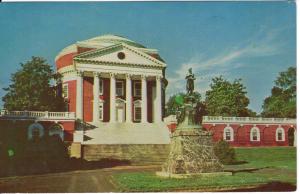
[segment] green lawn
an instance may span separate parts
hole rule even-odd
[[[239,161],[245,161],[245,163],[237,165],[230,165],[226,166],[226,170],[233,170],[237,172],[232,176],[222,176],[211,178],[200,178],[177,179],[157,177],[154,172],[144,172],[126,173],[114,174],[113,178],[122,191],[165,191],[188,190],[215,189],[237,188],[262,184],[274,181],[286,182],[287,183],[296,184],[296,149],[292,147],[274,147],[270,148],[237,148],[236,151],[237,157]],[[243,169],[259,169],[249,172],[242,171]]]

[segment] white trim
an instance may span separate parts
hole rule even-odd
[[[278,127],[276,130],[276,141],[282,142],[281,141],[285,141],[285,132],[283,128],[282,127]],[[281,130],[282,134],[282,139],[280,140],[278,138],[278,134]]]
[[[134,97],[141,97],[142,89],[142,85],[140,80],[135,80],[133,86],[134,84]],[[136,84],[140,84],[140,95],[137,95],[136,92]]]
[[[228,126],[224,128],[223,133],[223,138],[225,141],[234,141],[234,131],[232,127]],[[230,139],[228,140],[226,138],[226,132],[229,131],[230,135]]]
[[[121,66],[114,66],[109,62],[99,65],[100,64],[95,64],[84,62],[75,62],[74,65],[75,65],[77,70],[89,72],[89,71],[102,73],[106,73],[125,74],[130,74],[139,76],[142,74],[146,75],[147,76],[162,76],[162,69],[156,69],[144,68],[141,66],[137,67],[139,68],[126,66],[125,65]]]
[[[104,86],[104,82],[102,78],[100,78],[99,81],[99,95],[103,95]]]
[[[124,96],[124,82],[121,80],[117,80],[116,83],[116,96]],[[117,86],[118,83],[121,83],[122,87],[122,88],[121,92],[122,90],[121,95],[118,95],[117,92],[118,89]]]
[[[260,141],[260,129],[257,127],[252,127],[250,131],[250,141],[255,141],[253,142]],[[253,140],[253,134],[254,130],[257,130],[257,140]]]

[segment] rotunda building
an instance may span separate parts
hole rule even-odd
[[[78,119],[95,124],[103,122],[116,123],[158,123],[162,122],[164,112],[163,108],[165,103],[165,90],[167,83],[165,75],[166,64],[156,49],[146,48],[145,46],[123,37],[114,35],[104,35],[82,41],[79,41],[63,49],[57,56],[55,60],[57,70],[62,76],[62,93],[67,103],[66,111],[75,112]]]

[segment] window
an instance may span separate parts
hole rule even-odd
[[[282,132],[280,130],[278,133],[278,141],[282,141]]]
[[[134,121],[141,121],[141,116],[142,112],[141,107],[141,101],[139,100],[137,101],[135,101],[134,104]]]
[[[101,78],[99,81],[99,91],[100,95],[103,95],[103,81]]]
[[[223,133],[224,138],[223,136],[224,140],[229,141],[233,141],[233,129],[230,127],[226,127],[224,130],[224,135]]]
[[[103,121],[103,104],[102,101],[99,105],[99,120]]]
[[[68,84],[63,84],[63,96],[64,98],[68,98]]]
[[[135,81],[134,84],[134,96],[136,97],[140,97],[141,95],[141,82],[139,81]]]
[[[117,81],[116,84],[116,95],[119,96],[123,96],[124,94],[123,81]]]
[[[135,107],[135,121],[141,121],[141,107]]]
[[[285,141],[285,138],[284,129],[280,127],[278,129],[277,127],[276,134],[276,141]]]
[[[257,127],[253,127],[250,132],[250,140],[253,141],[260,141],[260,133],[258,128]]]

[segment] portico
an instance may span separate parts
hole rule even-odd
[[[109,73],[84,71],[81,71],[77,73],[76,95],[78,100],[76,100],[76,114],[77,118],[82,119],[84,114],[87,114],[87,112],[84,113],[83,100],[84,91],[83,89],[84,77],[93,77],[93,99],[92,122],[94,123],[103,122],[103,114],[108,113],[108,110],[103,110],[107,107],[109,107],[109,123],[122,122],[130,123],[134,122],[149,123],[147,122],[157,123],[162,122],[162,115],[161,92],[162,88],[161,79],[162,77],[158,75],[142,75],[125,73],[124,74],[111,72]],[[150,84],[155,92],[151,92],[151,95],[148,99],[148,89]],[[109,95],[109,102],[103,101],[101,98],[106,95]],[[148,110],[148,104],[152,104],[154,109],[151,111]],[[109,106],[103,106],[103,103],[109,103]],[[149,113],[151,113],[151,121],[149,121]],[[104,83],[103,83],[103,79],[110,80]],[[109,94],[105,93],[109,91]]]

